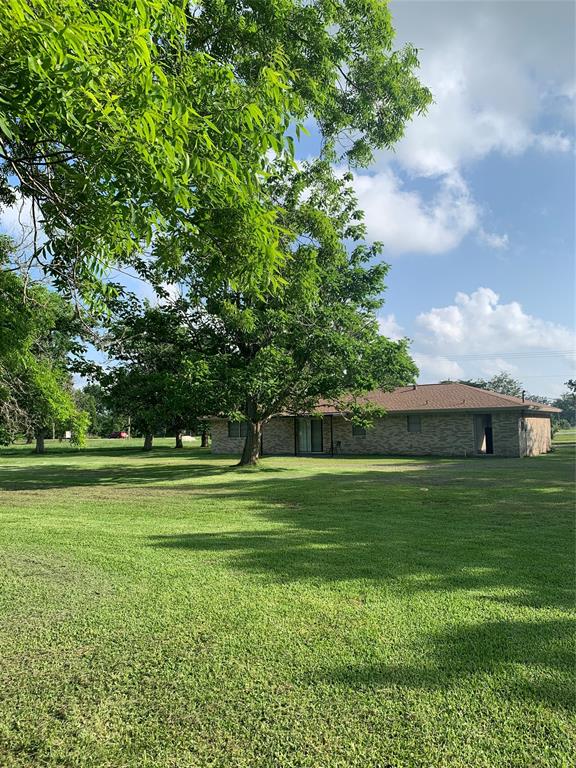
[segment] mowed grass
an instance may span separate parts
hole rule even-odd
[[[259,470],[232,470],[230,458],[215,458],[193,446],[177,452],[164,442],[147,456],[132,444],[101,440],[82,452],[49,444],[45,457],[32,456],[26,447],[0,451],[0,766],[204,768],[208,766],[366,768],[571,766],[575,764],[573,618],[573,448],[568,444],[540,458],[447,460],[394,458],[330,459],[266,458]]]
[[[570,429],[562,430],[555,435],[554,441],[556,445],[560,445],[570,443],[576,444],[576,428],[572,428]]]

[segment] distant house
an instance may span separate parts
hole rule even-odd
[[[337,409],[327,401],[320,402],[314,414],[281,415],[273,418],[264,426],[261,453],[279,455],[423,455],[468,456],[489,454],[506,457],[533,456],[548,452],[551,447],[551,415],[561,411],[550,406],[457,383],[403,386],[391,392],[375,391],[367,394],[364,400],[385,408],[387,416],[375,420],[373,428],[365,430],[354,425]],[[211,420],[212,452],[231,454],[241,452],[246,432],[246,424],[216,418]]]

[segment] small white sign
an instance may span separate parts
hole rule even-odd
[[[65,430],[65,439],[70,440],[72,435],[71,431],[67,430],[66,432]]]

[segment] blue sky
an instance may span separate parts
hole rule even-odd
[[[399,45],[408,40],[420,49],[421,79],[433,92],[434,102],[427,115],[414,120],[393,152],[379,152],[372,167],[356,174],[354,184],[365,215],[369,239],[385,243],[384,259],[391,265],[385,302],[380,319],[383,334],[412,339],[412,352],[421,370],[420,382],[432,382],[447,378],[488,377],[504,369],[523,381],[530,393],[558,396],[567,377],[574,376],[576,340],[574,329],[575,263],[575,4],[570,0],[469,0],[392,0],[390,4]],[[309,157],[319,145],[314,132],[298,146],[298,157]],[[18,216],[14,210],[4,212],[0,226],[11,231]],[[144,293],[137,282],[131,288]]]

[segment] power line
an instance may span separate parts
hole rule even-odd
[[[452,360],[456,359],[467,360],[504,359],[538,359],[556,357],[560,357],[570,355],[576,355],[576,350],[558,350],[560,351],[526,352],[512,352],[490,353],[465,353],[459,354],[439,355],[432,353],[421,352],[420,354],[429,354],[437,358],[447,360]],[[413,350],[415,354],[418,354],[418,350]]]
[[[570,374],[565,373],[561,374],[525,374],[523,373],[518,375],[523,379],[526,378],[559,378],[563,379]]]

